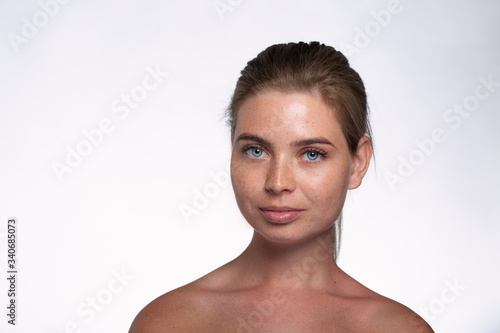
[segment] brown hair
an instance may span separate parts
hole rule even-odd
[[[242,71],[237,83],[229,106],[227,110],[228,122],[231,127],[231,133],[234,135],[238,111],[245,100],[261,92],[275,90],[286,92],[306,92],[317,93],[325,103],[337,111],[337,116],[351,153],[356,151],[359,140],[364,136],[372,137],[368,116],[367,96],[364,85],[358,73],[350,67],[348,60],[343,54],[332,47],[318,42],[299,42],[273,45],[258,54],[256,58],[250,60]],[[337,259],[340,243],[342,213],[332,228],[334,258]]]

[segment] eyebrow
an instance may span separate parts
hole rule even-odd
[[[312,138],[295,141],[291,143],[291,146],[295,146],[296,147],[301,146],[305,146],[313,144],[325,144],[330,145],[335,148],[335,145],[325,138],[323,137],[315,137],[317,138]],[[243,140],[252,141],[265,145],[270,146],[272,146],[270,142],[258,136],[249,134],[248,133],[244,133],[239,136],[238,137],[235,141],[236,142]]]
[[[313,144],[325,144],[330,145],[333,147],[335,147],[335,145],[325,138],[321,137],[316,137],[318,138],[313,138],[301,140],[296,141],[292,143],[292,146],[305,146]]]
[[[252,141],[263,144],[264,145],[271,146],[270,142],[258,136],[245,133],[239,135],[237,139],[234,141],[236,142],[244,140],[248,141]]]

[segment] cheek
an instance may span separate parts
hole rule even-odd
[[[233,186],[234,193],[239,205],[242,203],[242,200],[247,200],[253,197],[256,193],[259,182],[258,177],[254,171],[246,165],[233,158],[231,162],[231,179]]]
[[[344,200],[347,192],[348,180],[348,172],[342,168],[330,166],[313,175],[304,175],[301,187],[305,193],[309,198],[309,200],[321,210],[329,210],[334,208],[337,209],[339,205],[343,205]]]

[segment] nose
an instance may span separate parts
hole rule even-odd
[[[295,190],[296,184],[294,176],[294,171],[290,161],[288,161],[283,158],[275,157],[277,158],[272,159],[270,164],[266,180],[265,187],[266,191],[273,193],[278,194],[285,191],[292,192]]]

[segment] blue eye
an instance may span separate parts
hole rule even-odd
[[[263,149],[258,147],[251,147],[247,150],[247,154],[248,154],[252,157],[253,157],[257,158],[262,157],[263,153]]]
[[[305,151],[304,156],[305,156],[307,160],[312,161],[318,160],[320,157],[324,157],[325,155],[326,154],[319,152],[321,151],[314,150],[310,150],[306,152]]]
[[[310,160],[315,160],[319,157],[319,153],[315,151],[308,151],[306,154],[307,158]]]

